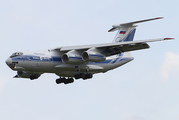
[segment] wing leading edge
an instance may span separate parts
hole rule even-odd
[[[120,53],[121,51],[125,52],[138,50],[145,49],[149,48],[150,46],[146,43],[151,42],[162,41],[167,40],[171,40],[175,38],[162,38],[160,39],[155,39],[143,40],[133,41],[125,42],[113,43],[99,44],[87,45],[77,46],[73,46],[61,47],[53,49],[54,50],[60,51],[63,52],[67,52],[71,50],[80,50],[84,51],[89,49],[91,48],[102,49],[104,50],[103,53],[106,57],[111,55]],[[112,52],[111,51],[115,53],[111,54],[110,53]]]

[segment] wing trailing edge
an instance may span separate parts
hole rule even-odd
[[[142,44],[150,42],[162,41],[167,40],[172,40],[175,38],[162,38],[158,39],[154,39],[144,40],[132,41],[126,42],[112,43],[97,44],[87,45],[73,46],[69,46],[52,49],[55,50],[59,50],[63,52],[69,51],[72,50],[83,50],[88,49],[93,47],[98,48],[112,47],[125,45],[138,44]]]

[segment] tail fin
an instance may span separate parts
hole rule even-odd
[[[133,41],[133,40],[135,33],[137,25],[135,25],[133,24],[144,22],[158,19],[162,19],[164,17],[156,17],[158,18],[146,19],[148,20],[143,20],[132,22],[122,24],[116,25],[111,26],[114,27],[107,32],[112,32],[118,30],[118,31],[113,41],[114,42],[122,42],[129,41]]]
[[[114,42],[122,42],[129,41],[133,41],[134,36],[136,29],[137,28],[133,26],[127,27],[129,26],[123,26],[125,27],[120,27],[113,41]]]

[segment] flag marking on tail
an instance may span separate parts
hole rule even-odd
[[[125,34],[127,32],[125,31],[120,31],[119,34]]]

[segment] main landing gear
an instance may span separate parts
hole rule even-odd
[[[89,69],[86,69],[86,72],[80,72],[80,69],[77,69],[77,74],[74,75],[75,80],[76,79],[78,79],[82,78],[84,80],[89,79],[93,77],[93,74],[89,73]],[[67,84],[75,82],[74,81],[74,79],[72,77],[67,79],[65,77],[61,78],[61,77],[58,79],[56,79],[56,83],[58,84],[62,83]]]
[[[78,79],[82,78],[84,80],[92,78],[94,76],[90,73],[86,73],[88,74],[83,73],[79,73],[74,76],[76,78],[74,79]]]
[[[79,79],[82,78],[84,80],[92,78],[94,76],[90,73],[85,73],[87,74],[83,73],[79,73],[74,76],[75,79]],[[63,78],[56,79],[56,83],[59,84],[63,83],[66,84],[73,83],[74,81],[74,79],[72,78],[67,78],[67,80],[64,76]]]
[[[74,79],[72,78],[67,78],[69,79],[63,78],[58,78],[60,79],[56,79],[56,83],[58,84],[62,83],[67,84],[75,82],[74,81]]]
[[[36,79],[40,76],[36,74],[32,74],[30,77],[31,81],[32,80]]]

